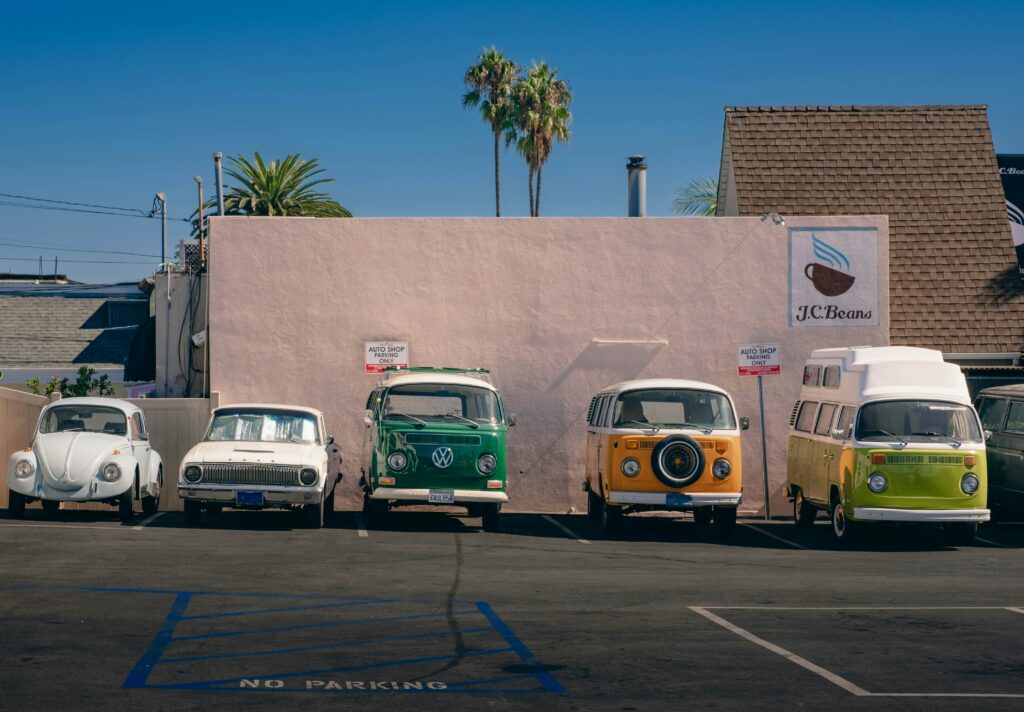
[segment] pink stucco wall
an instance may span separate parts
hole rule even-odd
[[[217,218],[211,219],[211,385],[225,403],[252,401],[302,404],[322,409],[343,450],[346,502],[353,507],[366,430],[360,419],[375,377],[363,374],[364,340],[409,340],[412,364],[488,367],[520,424],[509,433],[510,510],[559,511],[585,507],[582,483],[586,409],[592,394],[608,384],[639,377],[682,377],[718,383],[733,394],[740,414],[751,416],[751,429],[744,434],[745,510],[759,509],[763,502],[756,378],[737,376],[736,351],[740,343],[777,342],[782,345],[783,375],[766,377],[766,415],[773,514],[783,514],[788,506],[783,495],[788,417],[798,395],[803,362],[813,348],[854,344],[883,345],[888,339],[888,234],[886,217],[787,218],[785,227],[755,218],[568,219],[385,219]],[[879,324],[873,327],[788,327],[788,227],[872,226],[878,228]]]

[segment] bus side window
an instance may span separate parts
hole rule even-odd
[[[813,425],[818,403],[811,401],[805,401],[801,404],[795,427],[797,430],[810,433]]]
[[[841,430],[845,437],[849,437],[849,430],[852,423],[855,408],[851,406],[842,406],[838,420],[836,425],[836,429]]]
[[[822,403],[816,422],[814,432],[819,435],[830,435],[832,421],[838,406],[831,403]]]

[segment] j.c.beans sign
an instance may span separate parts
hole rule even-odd
[[[874,228],[837,228],[819,229],[802,227],[789,230],[790,266],[790,326],[873,326],[878,324],[878,277],[877,232]]]

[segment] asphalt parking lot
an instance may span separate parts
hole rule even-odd
[[[478,520],[433,513],[396,512],[374,526],[355,513],[339,513],[324,530],[307,530],[286,513],[236,513],[206,516],[202,529],[185,528],[181,513],[166,513],[121,527],[113,513],[74,511],[51,517],[32,509],[21,522],[0,518],[0,686],[3,710],[98,709],[435,709],[690,709],[1020,710],[1024,699],[1024,524],[984,527],[975,546],[952,549],[930,531],[879,531],[852,550],[838,550],[824,521],[807,531],[783,522],[742,521],[733,544],[724,545],[686,519],[630,518],[614,540],[583,516],[505,515],[502,533],[482,533]]]

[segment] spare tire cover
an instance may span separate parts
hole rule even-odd
[[[701,445],[689,435],[674,435],[665,438],[654,448],[651,458],[652,468],[657,478],[667,486],[675,488],[686,486],[699,479],[705,468],[706,460]]]

